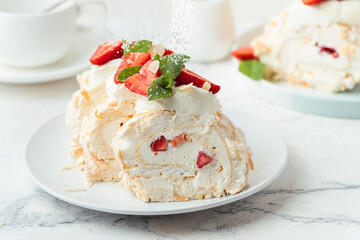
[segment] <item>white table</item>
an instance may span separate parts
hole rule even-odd
[[[232,87],[239,77],[229,59],[209,65],[193,65],[192,69],[223,87],[219,95],[223,105],[232,105],[269,123],[282,135],[287,144],[289,152],[289,163],[281,177],[266,189],[241,201],[224,206],[199,212],[180,215],[149,217],[128,216],[103,213],[76,207],[56,199],[43,191],[32,182],[25,169],[22,156],[26,141],[36,127],[51,117],[63,111],[72,94],[78,87],[74,78],[49,83],[30,85],[18,85],[0,84],[0,216],[0,240],[22,239],[52,240],[63,239],[167,239],[302,239],[360,239],[360,120],[330,118],[311,115],[282,108],[268,103],[249,94],[245,89]]]

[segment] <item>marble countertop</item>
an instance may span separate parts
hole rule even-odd
[[[230,59],[209,65],[193,65],[192,70],[223,86],[219,96],[223,105],[231,105],[268,123],[280,133],[288,146],[289,154],[289,162],[283,174],[272,184],[264,190],[241,201],[212,209],[188,214],[164,216],[130,216],[105,213],[89,210],[68,204],[49,195],[36,186],[28,175],[24,165],[22,156],[26,141],[35,128],[52,116],[63,111],[73,92],[78,88],[75,78],[71,78],[43,84],[23,85],[0,84],[0,166],[0,239],[8,240],[21,239],[120,239],[273,239],[360,239],[360,149],[359,144],[360,120],[331,118],[307,114],[283,108],[264,101],[250,94],[242,87],[232,87],[239,77]]]

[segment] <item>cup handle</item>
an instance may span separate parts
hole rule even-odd
[[[83,13],[83,9],[89,6],[97,6],[101,11],[103,16],[102,17],[102,21],[100,21],[101,23],[96,26],[96,25],[91,26],[87,26],[79,24],[78,23],[78,28],[80,32],[98,32],[102,31],[105,27],[107,19],[107,9],[105,3],[96,1],[95,2],[83,3],[77,5],[77,9],[78,19]]]

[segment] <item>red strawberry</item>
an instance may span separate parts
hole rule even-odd
[[[244,60],[258,60],[258,59],[254,54],[254,49],[250,46],[244,46],[246,47],[242,47],[232,52],[231,55],[235,57],[241,61]]]
[[[111,42],[103,43],[105,44],[99,46],[93,55],[91,56],[90,61],[93,64],[98,65],[102,65],[114,59],[120,58],[123,56],[122,41],[113,41],[115,42]]]
[[[151,84],[151,82],[161,75],[161,71],[159,67],[159,61],[150,60],[146,62],[140,70],[140,74],[144,75],[146,79],[146,83]]]
[[[333,58],[338,58],[339,56],[338,51],[337,53],[336,49],[324,46],[320,46],[318,43],[314,44],[318,47],[319,47],[320,51],[320,53],[324,52],[333,56]]]
[[[165,52],[164,52],[163,56],[169,55],[175,53],[171,50],[169,50],[165,48]]]
[[[148,60],[142,67],[139,72],[126,79],[125,83],[125,87],[126,87],[133,92],[140,94],[144,96],[147,96],[148,90],[148,88],[152,82],[153,81],[158,77],[159,77],[161,72],[157,65],[158,62],[152,61],[154,60]],[[156,70],[156,73],[152,72]]]
[[[214,94],[215,94],[220,91],[220,86],[212,83],[204,78],[189,70],[185,68],[183,68],[183,69],[180,74],[179,74],[175,80],[176,82],[176,86],[186,85],[192,83],[197,87],[202,88],[203,84],[206,82],[208,82],[211,86],[210,91]]]
[[[151,59],[151,54],[146,52],[144,53],[131,53],[127,54],[123,61],[121,63],[114,77],[114,82],[117,84],[121,83],[117,78],[117,77],[123,69],[128,68],[126,67],[135,66],[144,65],[147,61]]]
[[[161,136],[156,139],[156,140],[151,143],[150,147],[153,152],[166,151],[167,149],[168,143],[166,139],[162,134]]]
[[[145,96],[147,96],[148,89],[148,85],[145,84],[145,76],[141,74],[137,73],[133,75],[126,79],[125,83],[125,87],[129,89],[131,91],[138,94]]]
[[[306,5],[311,5],[320,3],[325,0],[303,0],[303,3]]]
[[[197,158],[197,163],[196,161],[197,166],[199,169],[204,168],[202,167],[208,164],[213,161],[213,158],[206,154],[205,152],[201,151],[200,151]]]
[[[183,134],[180,135],[175,137],[171,140],[171,143],[174,148],[178,146],[184,142],[185,140],[185,135]]]

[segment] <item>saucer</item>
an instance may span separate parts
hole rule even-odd
[[[45,66],[34,68],[19,68],[11,67],[0,64],[0,82],[4,83],[23,84],[27,84],[45,82],[53,81],[70,77],[75,75],[87,69],[90,65],[89,59],[98,45],[105,41],[105,33],[97,31],[99,32],[81,32],[77,34],[71,47],[64,57],[56,63]]]

